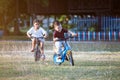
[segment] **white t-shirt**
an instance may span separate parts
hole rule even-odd
[[[35,28],[33,27],[32,27],[26,32],[29,34],[31,34],[31,36],[36,37],[43,37],[43,35],[47,35],[47,32],[42,28],[40,26],[38,30],[33,29]],[[44,42],[46,40],[43,38],[39,38],[40,41]],[[32,38],[31,40],[33,40]]]
[[[35,28],[33,27],[32,27],[26,32],[29,34],[31,34],[31,36],[36,37],[44,37],[42,36],[47,34],[47,32],[42,28],[40,26],[38,30],[33,29]]]

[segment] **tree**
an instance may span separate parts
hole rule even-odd
[[[12,1],[13,0],[0,0],[0,11],[1,21],[1,25],[4,31],[4,34],[7,34],[7,23],[9,11],[9,7]]]
[[[10,34],[8,32],[8,27],[9,29],[8,25],[11,23],[14,23],[14,34],[20,34],[19,25],[19,19],[21,14],[27,14],[28,6],[28,5],[27,1],[30,1],[28,0],[0,0],[0,18],[1,16],[0,23],[0,29],[2,25],[2,27],[4,31],[5,36],[6,35]],[[37,0],[40,2],[38,4],[44,7],[48,7],[49,3],[49,0]]]
[[[25,13],[26,13],[27,9],[27,7],[26,0],[0,0],[0,18],[1,16],[0,23],[1,21],[0,26],[1,27],[2,26],[3,31],[4,29],[4,35],[8,35],[9,34],[8,31],[8,27],[9,29],[8,25],[13,22],[14,23],[13,27],[14,25],[14,34],[20,34],[19,26],[19,22],[18,21],[20,20],[18,20],[20,16],[20,14]]]

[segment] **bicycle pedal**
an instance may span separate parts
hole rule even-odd
[[[58,59],[62,59],[62,57],[60,56],[58,56]]]

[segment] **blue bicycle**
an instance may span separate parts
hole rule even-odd
[[[67,38],[68,39],[73,37],[69,36],[68,37],[64,39],[65,42],[63,51],[62,51],[60,55],[59,55],[55,53],[54,52],[53,58],[54,64],[57,65],[61,65],[65,60],[69,61],[71,66],[74,66],[74,62],[72,54],[72,51],[67,42]],[[61,40],[60,38],[59,41],[61,41]],[[61,58],[58,57],[61,56]],[[63,42],[63,38],[62,40]]]

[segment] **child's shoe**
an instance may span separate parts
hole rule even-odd
[[[34,52],[34,49],[31,49],[31,52]]]
[[[45,59],[45,55],[43,53],[41,56],[42,61],[46,60]]]
[[[58,54],[58,59],[61,59],[62,58],[60,54]]]

